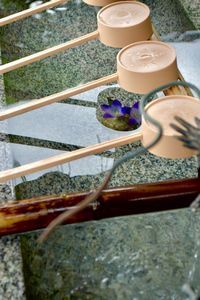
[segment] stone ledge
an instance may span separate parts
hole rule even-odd
[[[21,300],[25,299],[25,292],[23,275],[22,268],[22,259],[20,249],[20,244],[19,237],[13,236],[9,236],[0,238],[0,281],[1,279],[0,288],[0,300]],[[9,158],[10,154],[8,144],[5,142],[0,142],[0,170],[8,168],[11,162]],[[7,201],[13,199],[13,195],[12,188],[8,185],[4,184],[0,184],[0,205],[7,203],[9,202]],[[1,75],[0,78],[0,110],[3,104],[4,91],[3,80]],[[4,121],[0,126],[5,126]],[[1,57],[0,62],[1,64]]]

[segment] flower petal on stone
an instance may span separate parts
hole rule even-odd
[[[137,103],[134,103],[131,109],[130,113],[130,117],[129,119],[130,123],[135,124],[136,124],[140,125],[141,123],[141,115],[139,109],[139,102],[135,102]]]
[[[104,104],[100,105],[100,108],[104,111],[106,111],[111,110],[111,106],[107,104]]]
[[[132,107],[133,108],[139,110],[139,101],[138,101],[134,103]]]
[[[134,125],[138,124],[137,120],[134,118],[130,118],[128,122],[128,125]]]
[[[130,107],[126,106],[125,106],[121,108],[121,112],[123,115],[127,115],[125,114],[130,115],[131,109]]]
[[[103,116],[103,118],[115,118],[115,116],[111,113],[105,113]]]
[[[121,102],[117,99],[115,99],[112,103],[111,107],[118,108],[120,109],[122,106]]]

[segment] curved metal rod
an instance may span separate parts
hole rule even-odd
[[[152,99],[155,94],[164,90],[170,87],[176,86],[180,86],[189,87],[196,92],[196,93],[200,99],[200,90],[194,85],[188,82],[179,81],[175,81],[161,86],[153,90],[144,96],[141,101],[140,108],[141,113],[145,120],[149,122],[157,128],[157,134],[154,140],[148,145],[144,148],[140,148],[133,152],[129,152],[120,159],[115,162],[112,168],[108,173],[104,179],[102,183],[96,190],[96,191],[91,194],[87,197],[76,207],[59,215],[59,216],[52,221],[39,237],[38,242],[42,242],[47,239],[49,235],[54,229],[57,226],[63,223],[68,218],[86,208],[89,203],[95,201],[106,187],[114,172],[119,166],[128,160],[133,158],[144,153],[152,147],[158,143],[161,138],[163,133],[163,129],[161,123],[156,120],[149,115],[145,109],[146,104]]]

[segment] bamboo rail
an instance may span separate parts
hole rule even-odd
[[[200,192],[200,178],[182,179],[183,180],[167,181],[158,183],[142,184],[138,184],[130,186],[113,188],[105,190],[95,203],[91,203],[82,211],[66,220],[66,224],[78,223],[88,221],[127,215],[131,215],[184,208],[189,206]],[[88,196],[92,192],[84,192],[80,193],[73,193],[61,196],[53,196],[29,199],[15,202],[5,206],[0,206],[0,236],[11,234],[20,233],[44,228],[62,212],[72,209]]]

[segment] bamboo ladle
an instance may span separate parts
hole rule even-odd
[[[174,122],[174,116],[180,116],[186,119],[189,123],[194,124],[194,117],[200,114],[200,102],[198,98],[182,95],[173,95],[164,97],[154,100],[145,106],[144,110],[150,119],[142,118],[142,125],[139,131],[137,131],[127,136],[114,139],[94,145],[89,146],[85,148],[62,154],[45,159],[8,170],[0,172],[0,182],[5,182],[12,179],[30,174],[72,161],[91,155],[103,152],[103,151],[141,140],[143,145],[152,153],[158,156],[170,158],[185,158],[196,154],[195,150],[185,148],[182,143],[175,137],[176,133],[173,128],[170,127],[170,123]],[[167,84],[161,87],[163,88],[158,88],[147,95],[145,99],[150,98],[157,92],[165,88],[169,88],[172,84]],[[173,85],[179,85],[186,86],[187,83],[183,82],[177,82]],[[160,129],[159,135],[158,132],[157,123]],[[153,123],[152,119],[157,121]]]
[[[105,45],[117,48],[122,48],[134,42],[145,40],[147,40],[151,37],[153,32],[150,17],[150,11],[149,7],[142,3],[135,1],[122,1],[120,2],[116,2],[105,7],[100,10],[97,16],[98,29],[95,31],[75,39],[47,49],[36,53],[6,64],[1,66],[0,67],[0,74],[6,73],[16,69],[20,67],[28,65],[70,48],[78,46],[91,40],[98,39]]]
[[[4,110],[0,112],[0,121],[22,114],[65,99],[105,84],[117,81],[121,87],[130,92],[144,94],[161,85],[178,79],[179,76],[177,66],[175,49],[165,43],[157,41],[146,41],[144,42],[137,42],[122,49],[117,56],[117,73],[104,77],[65,91],[58,93],[17,106]]]
[[[11,23],[15,22],[21,19],[23,19],[32,15],[54,7],[69,1],[70,0],[52,0],[32,8],[27,9],[8,16],[4,17],[0,19],[0,27],[4,26]]]

